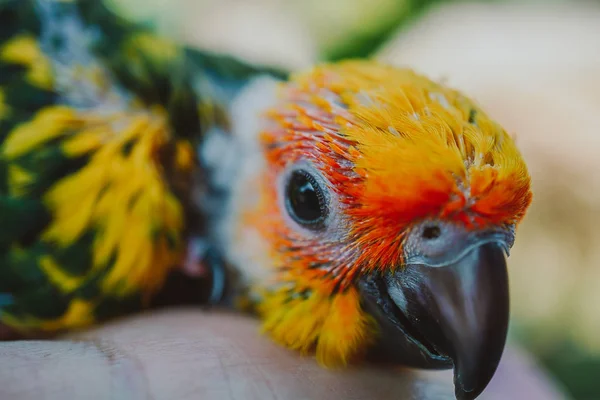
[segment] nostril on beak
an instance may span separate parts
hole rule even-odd
[[[441,228],[437,225],[432,225],[426,225],[423,229],[422,233],[422,237],[427,240],[431,240],[439,238],[441,235]]]

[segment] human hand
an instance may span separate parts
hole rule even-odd
[[[335,371],[323,369],[310,357],[302,357],[273,343],[258,333],[257,321],[251,318],[224,312],[209,312],[180,308],[163,310],[127,318],[87,331],[63,337],[53,341],[20,341],[0,343],[0,399],[12,400],[43,399],[151,399],[155,400],[220,399],[354,399],[454,399],[451,371],[423,371],[366,366]],[[560,399],[564,398],[541,372],[519,351],[507,349],[499,370],[481,399]]]

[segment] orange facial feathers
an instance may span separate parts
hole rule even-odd
[[[428,217],[439,217],[459,221],[471,226],[514,225],[520,221],[531,201],[530,180],[526,166],[511,137],[468,98],[411,71],[368,61],[349,61],[336,64],[321,66],[292,78],[292,82],[282,88],[283,105],[270,113],[276,128],[266,131],[263,136],[267,159],[277,175],[289,163],[307,158],[316,164],[346,207],[343,211],[349,222],[349,236],[357,240],[347,245],[369,256],[364,258],[376,259],[379,265],[396,265],[400,259],[402,232],[411,224]]]

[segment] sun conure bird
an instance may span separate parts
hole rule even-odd
[[[532,198],[528,169],[512,138],[468,97],[412,71],[364,59],[324,64],[290,76],[179,46],[115,16],[98,1],[11,0],[0,7],[0,321],[18,332],[71,330],[144,306],[165,283],[168,272],[205,258],[212,271],[211,296],[229,287],[225,300],[256,311],[266,333],[275,341],[304,353],[314,353],[321,364],[332,368],[366,358],[423,368],[454,368],[457,399],[475,399],[492,378],[504,349],[509,313],[506,257]]]

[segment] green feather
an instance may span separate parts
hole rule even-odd
[[[52,320],[59,318],[66,312],[71,301],[72,296],[60,292],[57,288],[50,284],[45,284],[47,285],[31,287],[30,290],[14,298],[14,303],[3,308],[3,312],[17,318],[25,318],[31,316],[41,319]]]
[[[39,200],[30,198],[17,198],[5,196],[0,196],[0,227],[0,249],[6,250],[13,244],[26,244],[28,238],[33,234],[38,233],[41,228],[47,224],[49,220],[49,216],[45,208]],[[1,277],[2,268],[0,268],[0,275]]]
[[[34,248],[30,248],[25,251],[5,251],[2,258],[2,267],[0,270],[0,292],[7,292],[15,296],[22,292],[32,290],[42,285],[48,284],[47,276],[43,273],[39,267],[38,260],[39,252]]]
[[[29,83],[23,78],[13,76],[13,79],[7,84],[3,86],[5,95],[10,101],[11,108],[23,112],[33,113],[42,108],[56,103],[57,99],[57,94],[51,90],[46,90],[35,86]]]
[[[54,216],[45,198],[58,182],[81,171],[93,157],[91,150],[70,157],[64,150],[64,142],[82,133],[76,130],[64,131],[15,157],[7,158],[4,152],[7,138],[21,125],[30,121],[44,108],[54,105],[65,105],[80,111],[101,111],[118,107],[127,112],[131,99],[136,99],[147,107],[160,106],[167,111],[170,128],[177,140],[188,140],[193,147],[200,142],[208,124],[221,121],[225,104],[251,77],[265,72],[281,78],[287,73],[274,69],[248,65],[231,57],[184,47],[166,48],[165,53],[157,52],[155,46],[148,47],[144,40],[160,42],[147,27],[131,23],[111,12],[102,1],[75,0],[71,2],[47,1],[42,4],[32,0],[0,0],[0,48],[19,34],[33,35],[53,68],[55,82],[53,87],[44,89],[31,82],[27,66],[0,61],[0,88],[9,111],[0,121],[0,293],[12,299],[12,304],[3,303],[0,309],[0,323],[3,316],[26,320],[33,317],[49,323],[63,316],[75,299],[85,300],[94,305],[91,316],[99,320],[131,312],[142,307],[143,293],[119,295],[104,292],[103,285],[116,259],[115,253],[104,268],[92,268],[94,243],[106,233],[98,226],[89,226],[72,242],[62,245],[44,239],[43,234],[53,221]],[[107,84],[95,92],[88,87],[98,85],[84,76],[81,81],[74,81],[63,70],[78,64],[85,71],[102,71]],[[58,287],[42,266],[42,261],[55,261],[64,278],[77,284]],[[174,143],[165,144],[164,163],[165,178],[180,179],[171,165]],[[175,233],[157,228],[155,239],[166,239],[168,247],[176,248],[181,245]],[[26,176],[26,183],[16,191],[10,187],[9,176],[16,169]],[[126,156],[134,149],[136,138],[123,145],[122,154]],[[216,114],[207,119],[199,113],[202,105]],[[181,204],[188,204],[190,200],[183,197],[190,190],[181,190]],[[106,91],[121,100],[106,101]],[[69,25],[74,30],[49,30]]]

